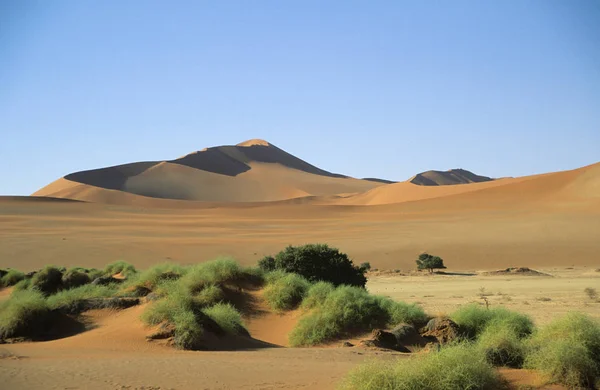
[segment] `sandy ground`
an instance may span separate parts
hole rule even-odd
[[[600,288],[600,216],[600,164],[565,172],[457,186],[423,188],[407,182],[384,185],[333,176],[288,155],[280,156],[284,168],[264,165],[265,156],[238,156],[239,148],[213,150],[225,165],[207,167],[202,152],[184,157],[178,164],[159,163],[119,169],[116,178],[128,176],[125,184],[109,182],[107,186],[125,185],[133,193],[81,184],[55,183],[46,193],[101,202],[91,203],[29,197],[0,197],[0,268],[13,267],[28,271],[47,265],[102,267],[113,260],[125,260],[141,268],[161,262],[197,263],[222,255],[232,255],[244,264],[253,265],[264,255],[273,254],[290,244],[325,242],[349,254],[356,263],[370,262],[373,268],[394,269],[407,273],[414,269],[416,256],[424,250],[443,258],[451,275],[415,276],[382,275],[371,278],[367,286],[371,292],[422,305],[431,314],[447,314],[463,303],[480,302],[484,293],[492,306],[503,306],[530,314],[539,325],[570,310],[579,310],[600,318],[600,304],[585,297],[584,288]],[[93,329],[72,337],[48,342],[0,346],[0,389],[263,389],[286,388],[331,389],[353,367],[368,358],[396,358],[394,354],[349,348],[271,348],[230,352],[182,352],[147,343],[139,317],[142,306],[111,313],[89,313]],[[264,317],[249,319],[248,327],[255,338],[285,346],[285,334],[293,326],[297,312],[282,316],[267,313]],[[165,194],[180,199],[220,199],[231,192],[233,202],[246,191],[249,199],[267,200],[300,197],[296,199],[264,203],[211,203],[150,198],[134,194],[174,190],[198,175],[208,180],[193,188],[193,193]],[[477,271],[526,266],[546,272],[553,277],[483,276]],[[531,372],[504,372],[517,385],[536,384]],[[237,164],[253,157],[258,163]],[[273,193],[268,183],[278,183]],[[102,175],[81,180],[105,179]],[[238,158],[232,166],[230,156]]]
[[[354,348],[327,347],[321,348],[264,348],[251,350],[216,352],[176,351],[164,346],[146,342],[139,316],[145,307],[141,306],[119,311],[94,311],[87,314],[94,327],[88,331],[71,337],[47,342],[6,345],[0,346],[0,376],[5,389],[298,389],[334,389],[346,373],[360,363],[374,359],[406,359],[410,356],[395,353]],[[583,292],[583,287],[600,286],[600,274],[582,268],[572,269],[546,269],[554,277],[516,276],[505,277],[493,276],[372,276],[367,286],[370,291],[410,302],[420,302],[429,313],[449,313],[461,304],[479,300],[480,287],[484,287],[492,306],[500,305],[529,314],[541,325],[569,310],[579,310],[600,318],[600,303],[590,301]],[[255,338],[281,345],[300,313],[292,312],[284,315],[270,313],[247,320],[249,330]],[[501,369],[502,374],[516,387],[527,385],[548,389],[561,389],[557,386],[544,386],[535,372]],[[551,301],[538,301],[542,298],[551,297]]]

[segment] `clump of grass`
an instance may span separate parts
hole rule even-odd
[[[216,322],[226,333],[235,334],[248,333],[244,326],[241,315],[237,309],[232,305],[228,303],[219,303],[203,310],[204,314],[205,314]]]
[[[234,259],[228,258],[219,258],[214,260],[196,265],[190,268],[187,272],[181,279],[181,284],[185,286],[188,290],[194,293],[200,291],[208,285],[221,284],[221,285],[234,284],[241,281],[244,277],[244,273],[239,265]]]
[[[530,343],[530,352],[525,359],[525,367],[539,370],[550,380],[563,384],[570,388],[592,388],[600,378],[600,322],[580,313],[571,313],[554,321],[534,334]]]
[[[62,283],[62,279],[63,275],[62,271],[56,267],[52,266],[47,266],[41,270],[34,275],[31,279],[30,288],[35,289],[39,291],[45,295],[50,295],[55,293],[59,291],[63,287]]]
[[[84,269],[78,268],[73,268],[66,271],[62,276],[62,285],[64,289],[69,289],[77,287],[82,286],[91,282],[90,276],[86,273]]]
[[[322,304],[330,293],[334,291],[335,287],[331,282],[320,281],[312,285],[308,290],[303,300],[301,305],[303,309],[311,309]]]
[[[87,299],[102,298],[106,298],[115,297],[117,290],[116,286],[112,285],[103,286],[99,285],[86,284],[72,289],[64,290],[52,295],[47,298],[47,304],[50,309],[57,309],[61,308],[68,309],[76,306],[79,302]]]
[[[352,371],[341,385],[342,389],[363,390],[394,390],[398,389],[415,390],[478,390],[502,388],[502,380],[491,364],[488,363],[484,355],[473,346],[465,343],[441,348],[440,352],[433,352],[418,357],[385,363],[379,361],[360,366]]]
[[[158,264],[143,271],[135,278],[130,282],[133,284],[145,287],[153,291],[161,282],[179,279],[186,273],[187,269],[177,264],[171,263],[164,263],[162,264]]]
[[[225,300],[225,296],[223,290],[219,286],[215,285],[208,285],[195,296],[195,300],[202,306],[206,307],[207,306],[211,306],[221,302]]]
[[[8,287],[13,286],[22,281],[25,277],[24,273],[15,269],[9,269],[5,275],[1,278],[0,279],[0,287]]]
[[[291,273],[278,278],[266,286],[263,296],[268,305],[273,309],[278,311],[289,310],[293,309],[301,302],[310,286],[310,284],[306,279],[299,275]]]
[[[462,330],[466,332],[469,337],[475,338],[483,332],[486,327],[491,323],[500,323],[504,326],[508,326],[516,333],[518,337],[523,337],[532,333],[534,326],[532,320],[526,315],[498,307],[490,309],[484,308],[476,304],[470,304],[462,307],[449,316],[453,321],[457,323]]]
[[[588,287],[584,289],[584,293],[588,296],[589,299],[594,301],[598,299],[598,294],[596,290],[596,289]]]
[[[136,274],[137,272],[136,268],[131,264],[124,261],[117,261],[107,265],[104,269],[104,274],[110,276],[116,275],[117,274],[121,274],[123,277],[128,278]]]
[[[20,281],[14,285],[13,293],[19,291],[28,290],[30,286],[31,282],[31,278],[27,278]]]
[[[313,310],[300,320],[289,336],[290,344],[294,346],[315,345],[360,331],[369,330],[376,327],[383,327],[390,324],[423,322],[426,317],[421,307],[400,302],[396,302],[384,297],[371,295],[363,288],[347,286],[341,286],[330,292],[320,304],[314,306]]]
[[[513,327],[509,324],[498,322],[492,322],[487,326],[479,336],[477,340],[477,346],[484,354],[489,362],[496,366],[506,366],[514,368],[518,368],[522,367],[526,353],[526,351],[523,339]]]
[[[49,310],[44,296],[38,291],[28,290],[30,291],[20,291],[14,292],[9,300],[0,303],[0,339],[16,336],[25,329],[30,328],[34,328],[40,326]]]
[[[388,312],[389,316],[388,324],[393,325],[402,323],[419,324],[425,322],[428,318],[423,309],[415,303],[410,304],[408,303],[398,301],[394,301],[388,298],[377,296],[380,306]]]

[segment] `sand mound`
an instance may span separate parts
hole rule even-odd
[[[377,181],[356,179],[322,170],[294,156],[263,140],[250,140],[234,146],[224,146],[204,149],[170,161],[141,162],[79,172],[68,175],[37,191],[34,195],[74,199],[100,203],[139,204],[150,205],[148,200],[141,200],[134,195],[157,199],[163,199],[210,202],[266,202],[310,196],[326,196],[341,193],[352,193],[363,192],[383,184]]]
[[[477,175],[467,170],[461,169],[453,169],[446,171],[440,171],[432,170],[420,173],[412,178],[408,181],[414,184],[426,186],[433,186],[450,185],[485,182],[495,180],[489,177]]]
[[[483,272],[482,275],[494,276],[495,275],[512,275],[533,276],[540,276],[551,277],[551,275],[534,270],[527,267],[511,267],[505,269],[493,271]]]

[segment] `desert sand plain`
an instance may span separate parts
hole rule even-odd
[[[600,304],[589,300],[582,291],[587,287],[600,288],[600,168],[600,163],[565,172],[456,185],[422,186],[409,182],[389,183],[340,177],[282,155],[265,141],[241,144],[225,151],[236,158],[238,170],[231,173],[228,159],[216,168],[198,151],[184,163],[160,162],[138,166],[113,180],[111,174],[65,176],[29,197],[0,197],[0,265],[28,271],[48,265],[101,267],[114,260],[125,260],[140,268],[167,261],[189,264],[205,261],[220,255],[234,256],[241,264],[252,265],[265,255],[273,254],[287,246],[318,242],[330,244],[349,254],[355,263],[368,262],[381,272],[371,272],[367,286],[370,292],[409,302],[419,302],[430,315],[448,313],[460,305],[486,298],[493,305],[500,305],[529,314],[540,325],[572,309],[600,317]],[[0,347],[0,387],[8,389],[214,389],[334,388],[345,373],[362,361],[373,358],[408,358],[398,353],[338,347],[340,343],[316,348],[286,348],[286,335],[301,314],[295,311],[282,316],[271,313],[259,318],[245,318],[252,337],[274,346],[215,352],[180,351],[146,342],[140,316],[143,305],[116,312],[88,311],[90,330],[73,336],[45,342],[4,345]],[[445,275],[414,274],[415,259],[423,250],[442,256],[448,269]],[[501,275],[488,276],[482,272],[510,267],[527,267],[549,274],[545,276]],[[535,374],[505,370],[505,375],[517,385],[539,385]],[[259,148],[258,158],[250,152],[240,158],[236,153]],[[7,299],[10,290],[3,290],[0,299]]]

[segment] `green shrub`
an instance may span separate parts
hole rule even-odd
[[[112,285],[105,286],[97,285],[88,284],[66,290],[61,291],[48,297],[47,300],[47,304],[50,309],[67,308],[74,307],[78,302],[86,299],[101,298],[109,298],[116,295],[116,286]]]
[[[422,308],[416,304],[411,304],[398,301],[394,301],[386,297],[376,296],[379,301],[379,305],[386,310],[389,316],[388,324],[395,325],[402,323],[417,324],[421,324],[427,321],[428,317]]]
[[[370,295],[362,288],[347,286],[340,286],[328,295],[323,303],[310,313],[302,318],[289,335],[289,342],[293,346],[316,345],[339,337],[353,331],[360,331],[385,326],[390,318],[387,311],[379,305],[380,301],[377,297]]]
[[[108,276],[112,276],[117,274],[121,274],[125,278],[131,277],[137,273],[136,268],[132,264],[122,261],[117,261],[107,265],[104,269],[104,274]]]
[[[8,287],[13,286],[20,282],[20,281],[24,280],[25,276],[23,272],[13,269],[9,269],[5,275],[0,279],[0,287]]]
[[[291,273],[295,273],[304,277],[311,282],[324,281],[330,282],[336,286],[344,284],[355,286],[364,287],[366,283],[366,278],[363,270],[355,266],[346,254],[341,252],[337,249],[324,244],[311,244],[297,247],[289,246],[277,254],[274,258],[266,257],[259,262],[259,266],[265,271],[271,271],[278,269]]]
[[[304,299],[303,300],[301,305],[303,309],[311,309],[320,305],[323,303],[328,295],[335,290],[335,288],[332,283],[321,281],[312,285],[308,290]]]
[[[459,344],[445,347],[438,351],[407,359],[400,359],[395,362],[385,362],[378,361],[360,366],[352,371],[342,384],[342,389],[363,390],[463,390],[482,390],[503,388],[503,384],[499,375],[487,361],[484,355],[469,344]]]
[[[41,270],[34,275],[31,279],[30,288],[35,289],[39,291],[45,295],[50,295],[55,293],[62,289],[62,278],[63,274],[57,267],[51,266],[47,266]]]
[[[221,302],[225,300],[225,296],[223,290],[219,287],[215,285],[208,285],[195,296],[195,300],[199,304],[204,307],[211,306]]]
[[[438,256],[433,256],[426,253],[421,253],[416,261],[417,266],[419,270],[427,269],[432,274],[434,269],[443,269],[448,268],[443,265],[443,259]]]
[[[491,322],[479,336],[477,342],[477,347],[482,350],[488,361],[495,366],[506,366],[516,368],[522,367],[526,353],[525,347],[523,339],[519,336],[518,332],[508,324],[500,322]]]
[[[487,325],[493,322],[499,322],[508,326],[520,337],[524,337],[532,333],[534,326],[532,320],[526,315],[505,309],[500,307],[489,309],[476,304],[469,304],[460,308],[449,317],[454,321],[466,332],[469,337],[475,338],[482,333]]]
[[[31,283],[31,279],[29,278],[27,278],[20,281],[14,285],[13,293],[19,291],[21,291],[29,289]]]
[[[62,277],[62,285],[64,289],[69,289],[81,286],[87,284],[91,282],[91,278],[84,270],[75,268],[76,269],[70,269],[65,272]]]
[[[359,332],[371,330],[376,327],[383,327],[400,323],[419,324],[425,322],[427,316],[419,306],[402,302],[396,302],[388,298],[372,295],[362,288],[350,286],[340,286],[327,293],[328,287],[322,284],[318,287],[312,286],[302,306],[313,310],[300,320],[289,336],[290,344],[294,346],[314,345]]]
[[[192,350],[197,348],[202,339],[204,332],[204,330],[194,311],[190,310],[178,310],[172,313],[172,322],[175,327],[174,343],[177,348],[184,349],[188,349]]]
[[[240,283],[244,278],[244,273],[238,263],[234,260],[230,258],[219,258],[214,260],[196,265],[190,268],[186,274],[181,279],[181,284],[185,286],[188,290],[194,293],[200,291],[205,287],[209,285],[221,284],[223,285]]]
[[[271,256],[266,256],[264,257],[258,261],[258,264],[259,268],[266,272],[274,271],[276,269],[276,265],[275,258]]]
[[[202,311],[217,323],[226,333],[235,334],[247,333],[243,324],[242,318],[238,310],[230,304],[226,303],[220,303],[205,309]]]
[[[534,334],[530,343],[530,351],[525,360],[525,367],[539,370],[549,379],[556,382],[565,384],[568,388],[577,388],[581,387],[592,388],[600,378],[600,322],[580,313],[571,313],[554,321]]]
[[[131,283],[148,288],[148,289],[153,290],[162,282],[172,280],[176,280],[182,277],[187,271],[185,267],[172,263],[164,263],[155,265],[141,272],[137,277],[133,279]]]
[[[267,285],[264,291],[263,296],[268,305],[273,309],[279,311],[290,310],[296,307],[302,300],[311,284],[306,279],[299,275],[295,274],[288,274]]]
[[[16,335],[21,330],[25,328],[39,326],[48,312],[48,307],[44,297],[39,291],[15,291],[8,300],[0,303],[0,339],[12,337]]]

